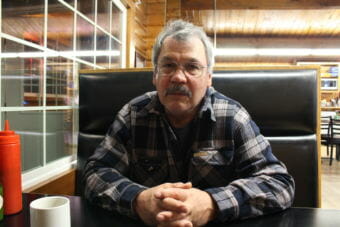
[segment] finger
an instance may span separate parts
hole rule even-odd
[[[173,187],[177,188],[188,189],[192,188],[192,183],[190,182],[185,183],[179,182],[175,183],[173,183]]]
[[[172,222],[161,222],[156,226],[159,227],[193,227],[193,223],[192,225],[191,221],[184,219],[179,219],[181,220],[177,220]]]
[[[176,199],[170,198],[165,198],[159,202],[163,210],[172,211],[179,213],[186,213],[188,212],[188,208],[187,207],[183,202]]]
[[[193,227],[193,225],[191,221],[187,220],[180,220],[180,222],[179,220],[177,224],[176,222],[176,227]]]
[[[156,219],[159,223],[162,222],[172,222],[178,220],[183,219],[187,217],[187,215],[183,213],[178,213],[170,211],[162,211],[156,215]]]
[[[181,189],[173,188],[169,188],[171,189],[163,189],[159,190],[154,194],[157,199],[163,199],[168,197],[182,201],[184,201],[186,200],[188,196],[185,190]]]
[[[156,220],[159,222],[167,222],[173,220],[173,219],[175,215],[173,212],[169,211],[163,211],[159,213],[156,216]]]
[[[160,211],[156,216],[156,220],[159,222],[172,222],[178,220],[187,218],[188,214],[189,213],[181,213],[170,211]]]
[[[184,220],[179,223],[180,225],[177,227],[193,227],[193,225],[191,221],[187,220]]]
[[[165,183],[161,185],[161,188],[184,188],[182,189],[190,188],[192,187],[192,183],[190,182],[182,183],[184,182],[177,182],[173,183]]]

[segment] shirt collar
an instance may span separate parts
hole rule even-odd
[[[198,114],[199,114],[199,117],[202,118],[206,116],[210,115],[210,119],[213,121],[217,121],[216,120],[212,104],[212,95],[217,92],[216,91],[213,87],[209,86],[211,87],[207,88],[205,95],[203,98],[201,107]]]

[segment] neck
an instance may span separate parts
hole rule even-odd
[[[197,111],[192,112],[194,113],[188,113],[181,115],[174,115],[172,114],[167,112],[166,114],[168,119],[169,120],[171,125],[176,128],[182,128],[186,126],[188,124],[193,120],[195,116]]]

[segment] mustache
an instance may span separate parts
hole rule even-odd
[[[192,97],[192,93],[187,87],[180,85],[174,85],[170,86],[170,87],[166,89],[165,95],[178,94],[185,95],[189,97]]]

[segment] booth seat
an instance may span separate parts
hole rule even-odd
[[[293,206],[304,207],[320,207],[320,186],[319,137],[317,133],[318,117],[318,69],[309,67],[288,67],[272,68],[247,68],[215,69],[213,76],[213,85],[215,89],[241,103],[248,111],[259,127],[262,133],[270,142],[274,153],[285,165],[296,181],[296,192]],[[79,127],[76,193],[81,194],[83,187],[80,181],[87,158],[91,155],[104,136],[115,115],[123,105],[133,98],[148,91],[155,90],[152,81],[153,74],[151,69],[97,71],[80,71],[79,78]]]

